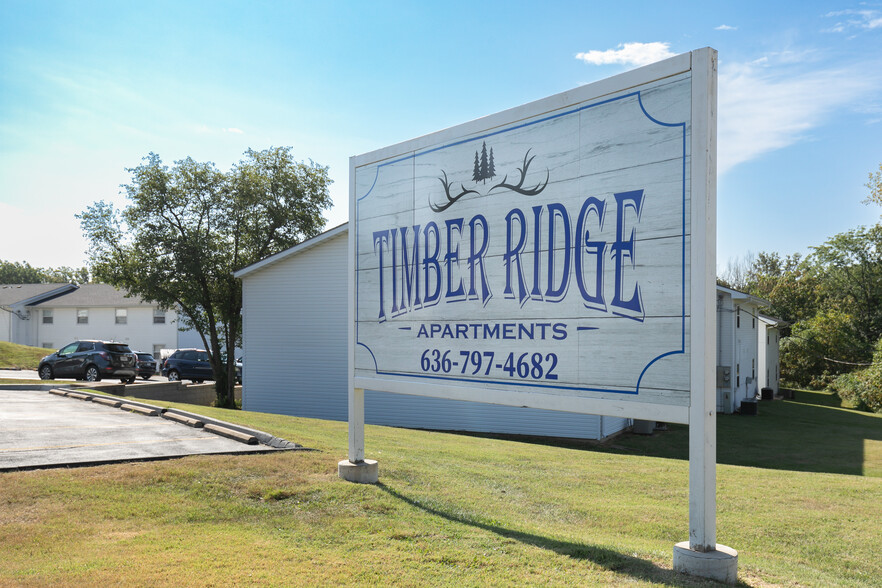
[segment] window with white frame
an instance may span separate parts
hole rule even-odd
[[[53,316],[53,311],[50,309],[42,310],[42,324],[53,324],[54,317]]]
[[[159,360],[161,356],[161,350],[165,348],[165,344],[154,344],[153,347],[153,352],[152,354],[155,359]]]
[[[166,311],[157,307],[153,309],[153,324],[164,324],[166,321]]]
[[[88,309],[77,309],[77,324],[88,324],[89,316]]]
[[[115,311],[115,324],[127,324],[127,309],[123,308],[117,308]]]

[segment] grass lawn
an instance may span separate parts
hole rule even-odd
[[[554,444],[367,426],[367,455],[380,461],[380,485],[347,484],[336,476],[336,462],[346,457],[346,423],[178,405],[188,409],[262,429],[313,449],[256,456],[205,456],[166,461],[0,474],[0,585],[299,586],[364,585],[431,586],[714,585],[671,572],[672,545],[688,538],[688,463],[685,459],[685,426],[648,437],[622,435],[608,443],[558,442]],[[804,402],[760,402],[758,417],[719,417],[718,541],[739,550],[739,578],[744,586],[882,586],[882,416]]]
[[[40,359],[54,352],[54,350],[37,347],[32,347],[6,342],[0,341],[0,368],[7,368],[36,370],[38,366]]]

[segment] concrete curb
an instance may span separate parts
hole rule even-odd
[[[223,429],[233,434],[238,434],[238,437],[228,437],[250,444],[257,444],[242,440],[252,437],[259,443],[277,449],[289,450],[298,449],[305,449],[302,445],[279,438],[265,432],[244,427],[239,425],[193,413],[176,409],[160,407],[127,399],[76,390],[69,390],[53,385],[52,390],[59,390],[67,396],[74,395],[86,397],[82,400],[93,400],[97,398],[99,402],[103,399],[120,402],[122,409],[131,410],[142,409],[136,411],[142,414],[154,412],[153,416],[160,415],[165,418],[181,422],[181,418],[202,423],[205,429],[211,431],[210,425],[214,425],[214,434],[220,434],[217,429]]]

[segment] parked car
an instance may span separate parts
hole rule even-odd
[[[146,381],[150,379],[157,371],[158,363],[151,354],[143,352],[135,352],[138,358],[137,365],[137,375]]]
[[[41,359],[38,368],[40,379],[47,380],[58,378],[72,378],[94,382],[106,378],[119,378],[122,383],[134,383],[137,373],[137,357],[126,344],[110,341],[85,340],[74,342],[63,347],[56,352]]]
[[[196,383],[201,383],[207,380],[214,380],[214,376],[207,351],[200,349],[177,349],[168,357],[162,365],[161,374],[171,381],[190,380]],[[241,365],[236,364],[237,382],[241,382]]]

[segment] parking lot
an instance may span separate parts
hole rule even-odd
[[[40,380],[39,373],[35,370],[18,370],[2,369],[0,372],[0,379],[28,380],[28,383],[37,383],[29,380]],[[128,385],[136,385],[146,383],[168,382],[168,379],[158,374],[154,374],[150,379],[145,381],[141,378],[136,379],[134,383]],[[119,382],[119,379],[110,378],[102,381],[114,383]],[[76,381],[73,379],[59,378],[54,381]]]
[[[210,419],[206,419],[205,428],[196,428],[157,416],[147,416],[126,408],[116,408],[94,402],[59,396],[45,391],[25,390],[0,390],[3,409],[0,413],[0,471],[49,467],[90,465],[124,461],[160,459],[199,454],[256,453],[295,448],[295,444],[273,438],[272,446],[263,442],[253,445],[227,438],[207,430]],[[270,436],[265,433],[253,432],[264,440]]]

